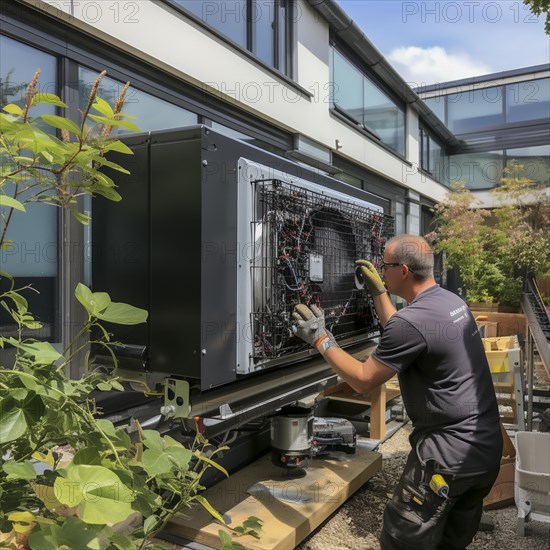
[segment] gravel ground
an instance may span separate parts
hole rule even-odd
[[[408,438],[411,431],[411,424],[407,424],[376,449],[383,454],[383,468],[361,488],[328,519],[295,549],[298,550],[374,550],[379,548],[378,539],[382,523],[383,510],[391,495],[404,466],[406,457],[410,449]],[[526,537],[520,537],[516,531],[517,509],[514,505],[486,512],[493,519],[495,527],[492,532],[478,532],[468,550],[497,549],[516,550],[520,549],[545,550],[550,549],[550,527],[549,523],[531,522],[526,525]]]

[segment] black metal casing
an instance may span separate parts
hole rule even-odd
[[[120,204],[100,198],[93,201],[92,248],[93,291],[107,291],[115,301],[125,302],[149,310],[149,319],[146,325],[109,327],[118,342],[147,347],[146,369],[196,381],[203,390],[237,381],[237,346],[240,339],[249,337],[247,330],[237,323],[237,268],[247,259],[248,243],[238,242],[238,159],[244,158],[358,199],[369,200],[363,191],[240,141],[232,139],[202,125],[180,129],[149,133],[123,138],[135,155],[113,154],[112,159],[128,169],[131,176],[109,170],[123,199]],[[295,356],[297,360],[313,354],[309,350]]]

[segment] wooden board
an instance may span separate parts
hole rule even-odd
[[[289,550],[294,548],[382,467],[382,454],[357,447],[355,455],[344,455],[338,459],[315,459],[311,461],[304,477],[299,478],[285,477],[284,470],[273,465],[269,454],[265,456],[206,491],[203,495],[218,512],[222,513],[229,525],[238,526],[250,516],[256,516],[264,522],[260,540],[247,536],[233,539],[250,550]],[[178,514],[167,526],[164,532],[216,548],[222,548],[218,533],[221,528],[231,534],[212,518],[202,507],[198,506],[185,514]],[[248,491],[255,488],[253,497]]]

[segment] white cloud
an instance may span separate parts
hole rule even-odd
[[[493,72],[492,68],[486,64],[475,60],[465,53],[449,53],[442,47],[423,48],[413,46],[394,48],[387,56],[389,60],[406,81],[414,87],[426,84],[431,84],[481,75]]]

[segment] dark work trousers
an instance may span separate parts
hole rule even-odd
[[[489,492],[498,474],[499,466],[493,471],[475,476],[453,478],[442,474],[449,487],[449,494],[447,498],[439,496],[427,486],[432,472],[426,472],[413,449],[409,455],[404,471],[392,497],[384,512],[383,525],[380,541],[382,550],[464,550],[472,540],[477,531],[482,513],[483,499]]]

